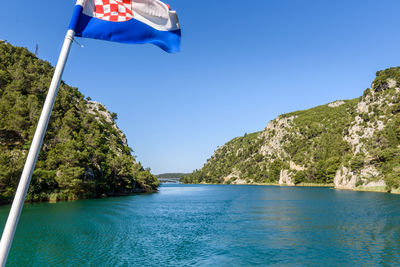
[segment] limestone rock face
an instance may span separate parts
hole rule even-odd
[[[289,170],[281,170],[280,174],[279,183],[281,185],[283,185],[294,186],[295,184],[292,179]]]
[[[373,85],[372,88],[375,92],[378,92],[383,91],[390,88],[394,87],[398,84],[397,83],[394,79],[390,78],[389,78],[384,82],[383,82],[376,86]]]
[[[356,186],[356,181],[357,183],[356,177],[348,168],[344,167],[343,167],[339,170],[338,170],[334,179],[334,182],[335,188],[344,189],[354,189]]]
[[[86,105],[88,108],[88,112],[92,114],[97,115],[96,118],[99,122],[103,118],[108,124],[112,124],[114,128],[118,131],[120,135],[124,145],[127,146],[127,140],[124,133],[120,130],[112,117],[111,113],[99,102],[90,100],[86,100]]]
[[[291,128],[291,124],[296,116],[292,116],[288,117],[278,117],[277,119],[270,121],[264,131],[260,134],[260,138],[265,139],[260,149],[260,153],[265,156],[268,155],[281,154],[286,155],[286,153],[282,146],[285,141],[284,138],[288,133],[287,129]]]
[[[337,172],[334,181],[335,188],[342,189],[355,189],[358,187],[364,188],[379,187],[385,187],[386,185],[381,174],[375,167],[370,165],[363,168],[358,172],[352,172],[347,168],[343,166]]]
[[[400,189],[400,133],[398,126],[400,122],[400,67],[377,72],[377,76],[370,88],[366,89],[361,97],[350,100],[340,100],[306,110],[298,111],[281,115],[269,122],[264,130],[235,138],[218,148],[201,170],[197,171],[185,178],[191,182],[202,181],[224,183],[278,183],[282,185],[294,185],[299,183],[330,184],[334,183],[335,187],[348,189],[383,187],[387,186]]]
[[[342,105],[346,103],[345,102],[340,100],[333,102],[328,104],[329,107],[334,108]]]

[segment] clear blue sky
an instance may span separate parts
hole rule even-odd
[[[182,53],[171,55],[152,45],[127,45],[79,38],[85,49],[74,45],[63,78],[68,84],[78,87],[83,94],[103,103],[110,111],[119,113],[118,125],[126,133],[129,143],[138,159],[146,167],[151,167],[154,173],[169,172],[188,172],[201,167],[217,147],[235,137],[251,132],[262,130],[270,120],[280,114],[311,107],[340,99],[348,99],[360,96],[365,88],[369,87],[376,71],[387,67],[400,65],[400,0],[339,0],[331,1],[309,0],[202,1],[182,0],[171,0],[169,3],[178,13],[183,31]],[[74,5],[75,0],[51,1],[23,1],[2,1],[0,12],[0,39],[5,39],[15,45],[27,47],[32,51],[39,43],[39,56],[55,65]]]

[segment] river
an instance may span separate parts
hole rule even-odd
[[[270,266],[329,265],[334,266],[400,264],[400,195],[379,193],[344,191],[327,188],[321,188],[231,185],[172,185],[161,185],[159,193],[104,199],[85,200],[70,202],[29,204],[25,205],[9,258],[8,266],[199,266]],[[2,206],[0,210],[0,224],[4,226],[9,206]]]

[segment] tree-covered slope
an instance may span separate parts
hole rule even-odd
[[[73,88],[62,82],[60,88],[51,118],[43,146],[33,176],[27,199],[32,201],[47,200],[62,200],[117,195],[156,190],[158,185],[156,177],[142,167],[131,154],[132,150],[128,146],[124,135],[115,123],[116,113],[110,114],[101,103],[86,100],[77,88]],[[0,202],[8,202],[13,197],[47,92],[54,69],[49,63],[38,59],[26,49],[16,47],[0,41]]]
[[[400,187],[400,88],[400,68],[392,68],[377,72],[377,76],[372,85],[372,89],[367,89],[362,97],[352,100],[338,101],[307,110],[294,112],[282,115],[270,122],[263,131],[236,138],[217,149],[201,170],[195,171],[183,179],[187,183],[274,183],[293,185],[302,183],[333,184],[337,187],[344,188],[379,188],[383,190],[393,191]]]
[[[186,173],[165,173],[156,175],[157,177],[158,178],[175,178],[180,179],[184,177],[184,176],[189,174]]]

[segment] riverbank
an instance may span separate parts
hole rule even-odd
[[[295,185],[284,184],[274,183],[233,183],[229,184],[227,183],[223,184],[217,183],[207,183],[203,182],[198,184],[211,185],[251,185],[270,186],[278,186],[301,187],[334,187],[334,184],[327,184],[309,183],[302,183]],[[191,183],[187,183],[186,184],[190,184]],[[185,183],[183,183],[181,184],[185,184]]]
[[[30,198],[29,194],[24,202],[25,204],[42,203],[50,203],[69,202],[81,200],[92,199],[102,199],[118,197],[122,197],[136,195],[143,195],[155,193],[159,192],[158,188],[154,190],[139,190],[128,193],[108,194],[109,195],[104,194],[100,196],[76,198],[60,198],[60,196],[56,193],[50,194],[48,197],[40,199],[36,199]],[[14,195],[12,197],[0,199],[0,206],[9,205],[12,203]]]
[[[234,183],[228,184],[210,183],[206,183],[203,182],[198,184],[211,185],[251,185],[270,186],[279,186],[286,187],[284,186],[291,187],[334,187],[334,184],[332,183],[327,184],[309,183],[302,183],[295,185],[286,184],[272,183]],[[186,184],[191,184],[189,183],[188,183]]]
[[[351,188],[347,188],[335,187],[335,189],[344,190],[354,191],[367,192],[387,193],[394,194],[400,194],[400,189],[393,189],[389,191],[386,186],[365,187],[364,187],[360,186],[361,187]]]
[[[267,185],[280,186],[297,187],[334,187],[334,184],[327,184],[309,183],[302,183],[295,185],[284,184],[274,183],[266,183],[268,184],[260,183],[254,183],[257,185]]]
[[[237,184],[233,183],[231,184],[219,184],[220,185],[249,185],[270,186],[291,187],[327,187],[340,190],[358,191],[363,192],[372,192],[383,193],[396,194],[400,194],[400,189],[397,189],[387,190],[386,186],[365,187],[347,188],[341,187],[337,187],[332,183],[327,184],[309,183],[301,183],[296,185],[292,185],[275,183],[239,183]],[[203,183],[203,182],[199,184],[210,185],[219,185],[217,184],[219,183]]]

